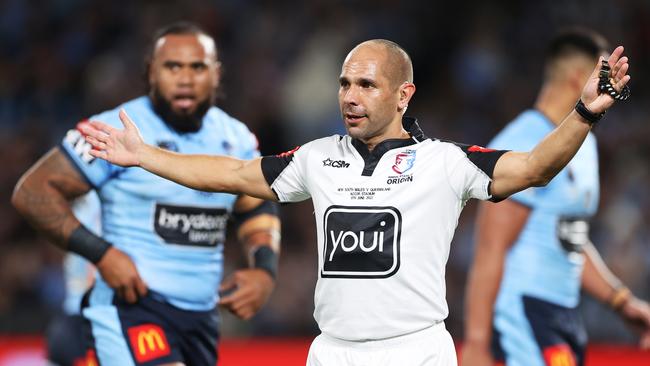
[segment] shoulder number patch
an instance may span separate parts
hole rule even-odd
[[[92,150],[92,145],[86,141],[83,135],[78,128],[80,125],[89,123],[89,120],[83,120],[77,124],[77,128],[69,130],[65,136],[64,141],[70,145],[73,149],[74,154],[78,156],[84,163],[89,164],[93,162],[96,159],[88,153]]]

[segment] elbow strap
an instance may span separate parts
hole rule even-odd
[[[68,241],[68,251],[78,254],[96,265],[102,258],[106,252],[111,246],[109,242],[94,234],[83,225],[79,225],[79,227],[72,232]]]
[[[265,245],[261,245],[256,247],[252,252],[253,264],[253,268],[261,269],[267,271],[274,280],[276,279],[278,270],[278,257],[277,253],[272,250],[270,246]]]

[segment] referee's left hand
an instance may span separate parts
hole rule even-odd
[[[236,271],[223,281],[219,289],[220,293],[228,293],[220,299],[219,305],[225,308],[238,317],[244,320],[251,319],[268,300],[275,286],[275,281],[267,271],[259,269],[252,268],[250,269],[241,269]]]
[[[599,73],[601,68],[601,62],[604,58],[600,57],[594,70],[587,82],[581,94],[581,99],[589,111],[595,114],[603,113],[613,105],[616,100],[606,93],[598,94]],[[612,53],[607,60],[611,68],[610,73],[610,77],[613,83],[613,86],[619,93],[630,80],[630,75],[627,74],[629,68],[628,57],[623,55],[624,50],[623,46],[618,46]]]

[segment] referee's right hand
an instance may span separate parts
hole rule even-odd
[[[119,117],[125,129],[118,129],[105,123],[98,121],[92,121],[88,123],[79,124],[78,128],[84,135],[85,140],[92,145],[92,150],[88,152],[91,156],[103,159],[113,164],[125,167],[140,166],[139,152],[147,146],[143,139],[136,124],[130,118],[124,109],[120,109]]]
[[[97,268],[105,282],[123,299],[129,303],[135,303],[140,298],[146,295],[147,291],[147,286],[141,278],[133,262],[129,256],[115,247],[111,247],[97,264]]]

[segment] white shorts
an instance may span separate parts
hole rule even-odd
[[[442,322],[425,329],[406,335],[375,341],[346,341],[331,337],[325,334],[321,334],[315,338],[311,345],[307,360],[307,366],[391,366],[395,365],[422,366],[458,366],[453,340]]]

